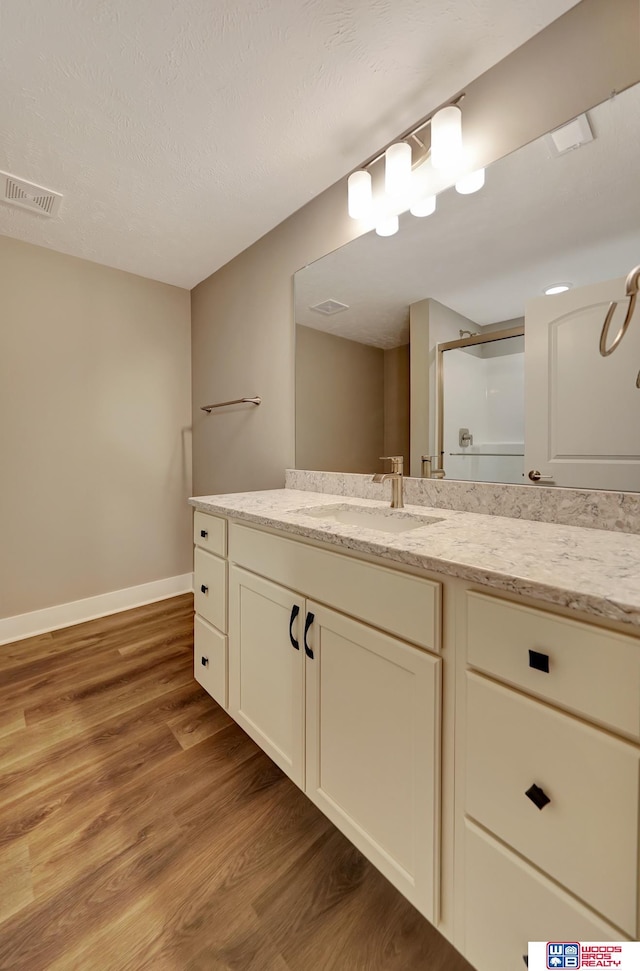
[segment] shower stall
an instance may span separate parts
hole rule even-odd
[[[438,345],[437,377],[438,381],[437,451],[447,478],[491,482],[524,483],[524,329],[519,327],[506,330],[489,332]]]

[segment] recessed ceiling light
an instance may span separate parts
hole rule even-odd
[[[566,291],[570,289],[572,285],[568,283],[559,283],[549,287],[544,290],[545,295],[553,295],[561,293]]]

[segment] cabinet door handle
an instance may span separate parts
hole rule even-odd
[[[315,618],[315,616],[312,612],[308,612],[306,618],[305,622],[304,635],[304,645],[306,656],[313,660],[314,656],[313,650],[308,645],[307,637],[309,629]]]
[[[207,593],[209,588],[206,585],[202,584],[200,588],[202,593],[205,594]]]
[[[300,605],[294,604],[291,612],[289,626],[289,633],[290,641],[293,647],[297,650],[299,650],[299,643],[293,636],[292,630],[293,624],[298,615],[300,611]]]
[[[540,811],[551,801],[542,788],[535,784],[534,784],[524,793],[536,806]]]
[[[202,538],[207,538],[208,536],[208,531],[203,529],[200,532],[201,539]]]
[[[208,666],[209,662],[209,661],[208,657],[202,656],[201,658],[201,662],[202,666]]]
[[[549,673],[549,655],[529,649],[529,666],[534,669],[541,671],[545,673]]]

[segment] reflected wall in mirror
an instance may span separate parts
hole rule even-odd
[[[436,214],[423,219],[404,214],[398,235],[386,239],[368,233],[295,274],[296,346],[296,467],[335,471],[374,472],[381,469],[380,455],[404,454],[406,471],[421,475],[421,456],[456,451],[438,442],[437,345],[459,340],[463,331],[480,334],[525,325],[525,458],[519,481],[531,484],[527,473],[537,470],[539,483],[640,491],[640,391],[634,386],[640,362],[640,309],[618,352],[605,359],[598,354],[599,333],[610,299],[620,298],[619,315],[625,316],[624,277],[640,260],[640,182],[636,173],[640,152],[640,84],[588,112],[594,141],[557,156],[547,135],[498,162],[488,170],[485,188],[473,196],[460,197],[451,189],[439,196]],[[513,463],[494,464],[490,472],[479,469],[489,461],[476,458],[477,479],[515,482]],[[468,474],[469,459],[444,453],[444,468],[449,479]],[[503,386],[493,385],[486,367],[485,403],[510,400]],[[555,296],[543,296],[546,287],[567,281],[572,289]],[[465,422],[478,445],[491,444]],[[510,437],[506,412],[502,416],[504,445]],[[455,396],[454,377],[446,382]]]

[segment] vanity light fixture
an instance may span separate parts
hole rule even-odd
[[[462,162],[462,111],[457,105],[449,105],[436,112],[431,121],[431,157],[433,168],[437,170],[456,170]]]
[[[481,168],[469,171],[474,159],[463,146],[462,133],[462,114],[459,104],[464,96],[460,95],[456,101],[437,111],[369,161],[359,170],[348,177],[348,211],[351,218],[366,221],[375,228],[379,236],[395,235],[399,228],[399,215],[407,210],[416,217],[425,217],[436,211],[436,195],[454,184],[459,193],[468,194],[478,191],[485,183],[485,170]],[[384,159],[384,188],[374,196],[370,168]],[[424,140],[422,133],[430,125],[432,138]]]
[[[456,181],[455,185],[456,191],[460,194],[470,194],[474,193],[483,187],[485,183],[485,169],[481,168],[477,170],[462,176]]]
[[[411,214],[417,217],[425,217],[434,213],[436,209],[436,195],[422,197],[414,201],[410,208]]]
[[[398,232],[399,226],[399,220],[397,215],[392,215],[384,218],[379,221],[376,226],[376,234],[384,237],[393,235]]]
[[[368,171],[360,170],[350,174],[348,181],[348,208],[349,216],[355,219],[362,219],[367,218],[370,214],[373,206],[372,189],[372,180],[371,175]]]
[[[412,155],[411,146],[406,142],[397,142],[388,147],[385,152],[385,194],[392,199],[402,199],[409,196],[411,191]]]
[[[567,283],[559,283],[549,287],[544,290],[545,295],[553,295],[561,293],[570,290],[573,284]]]

